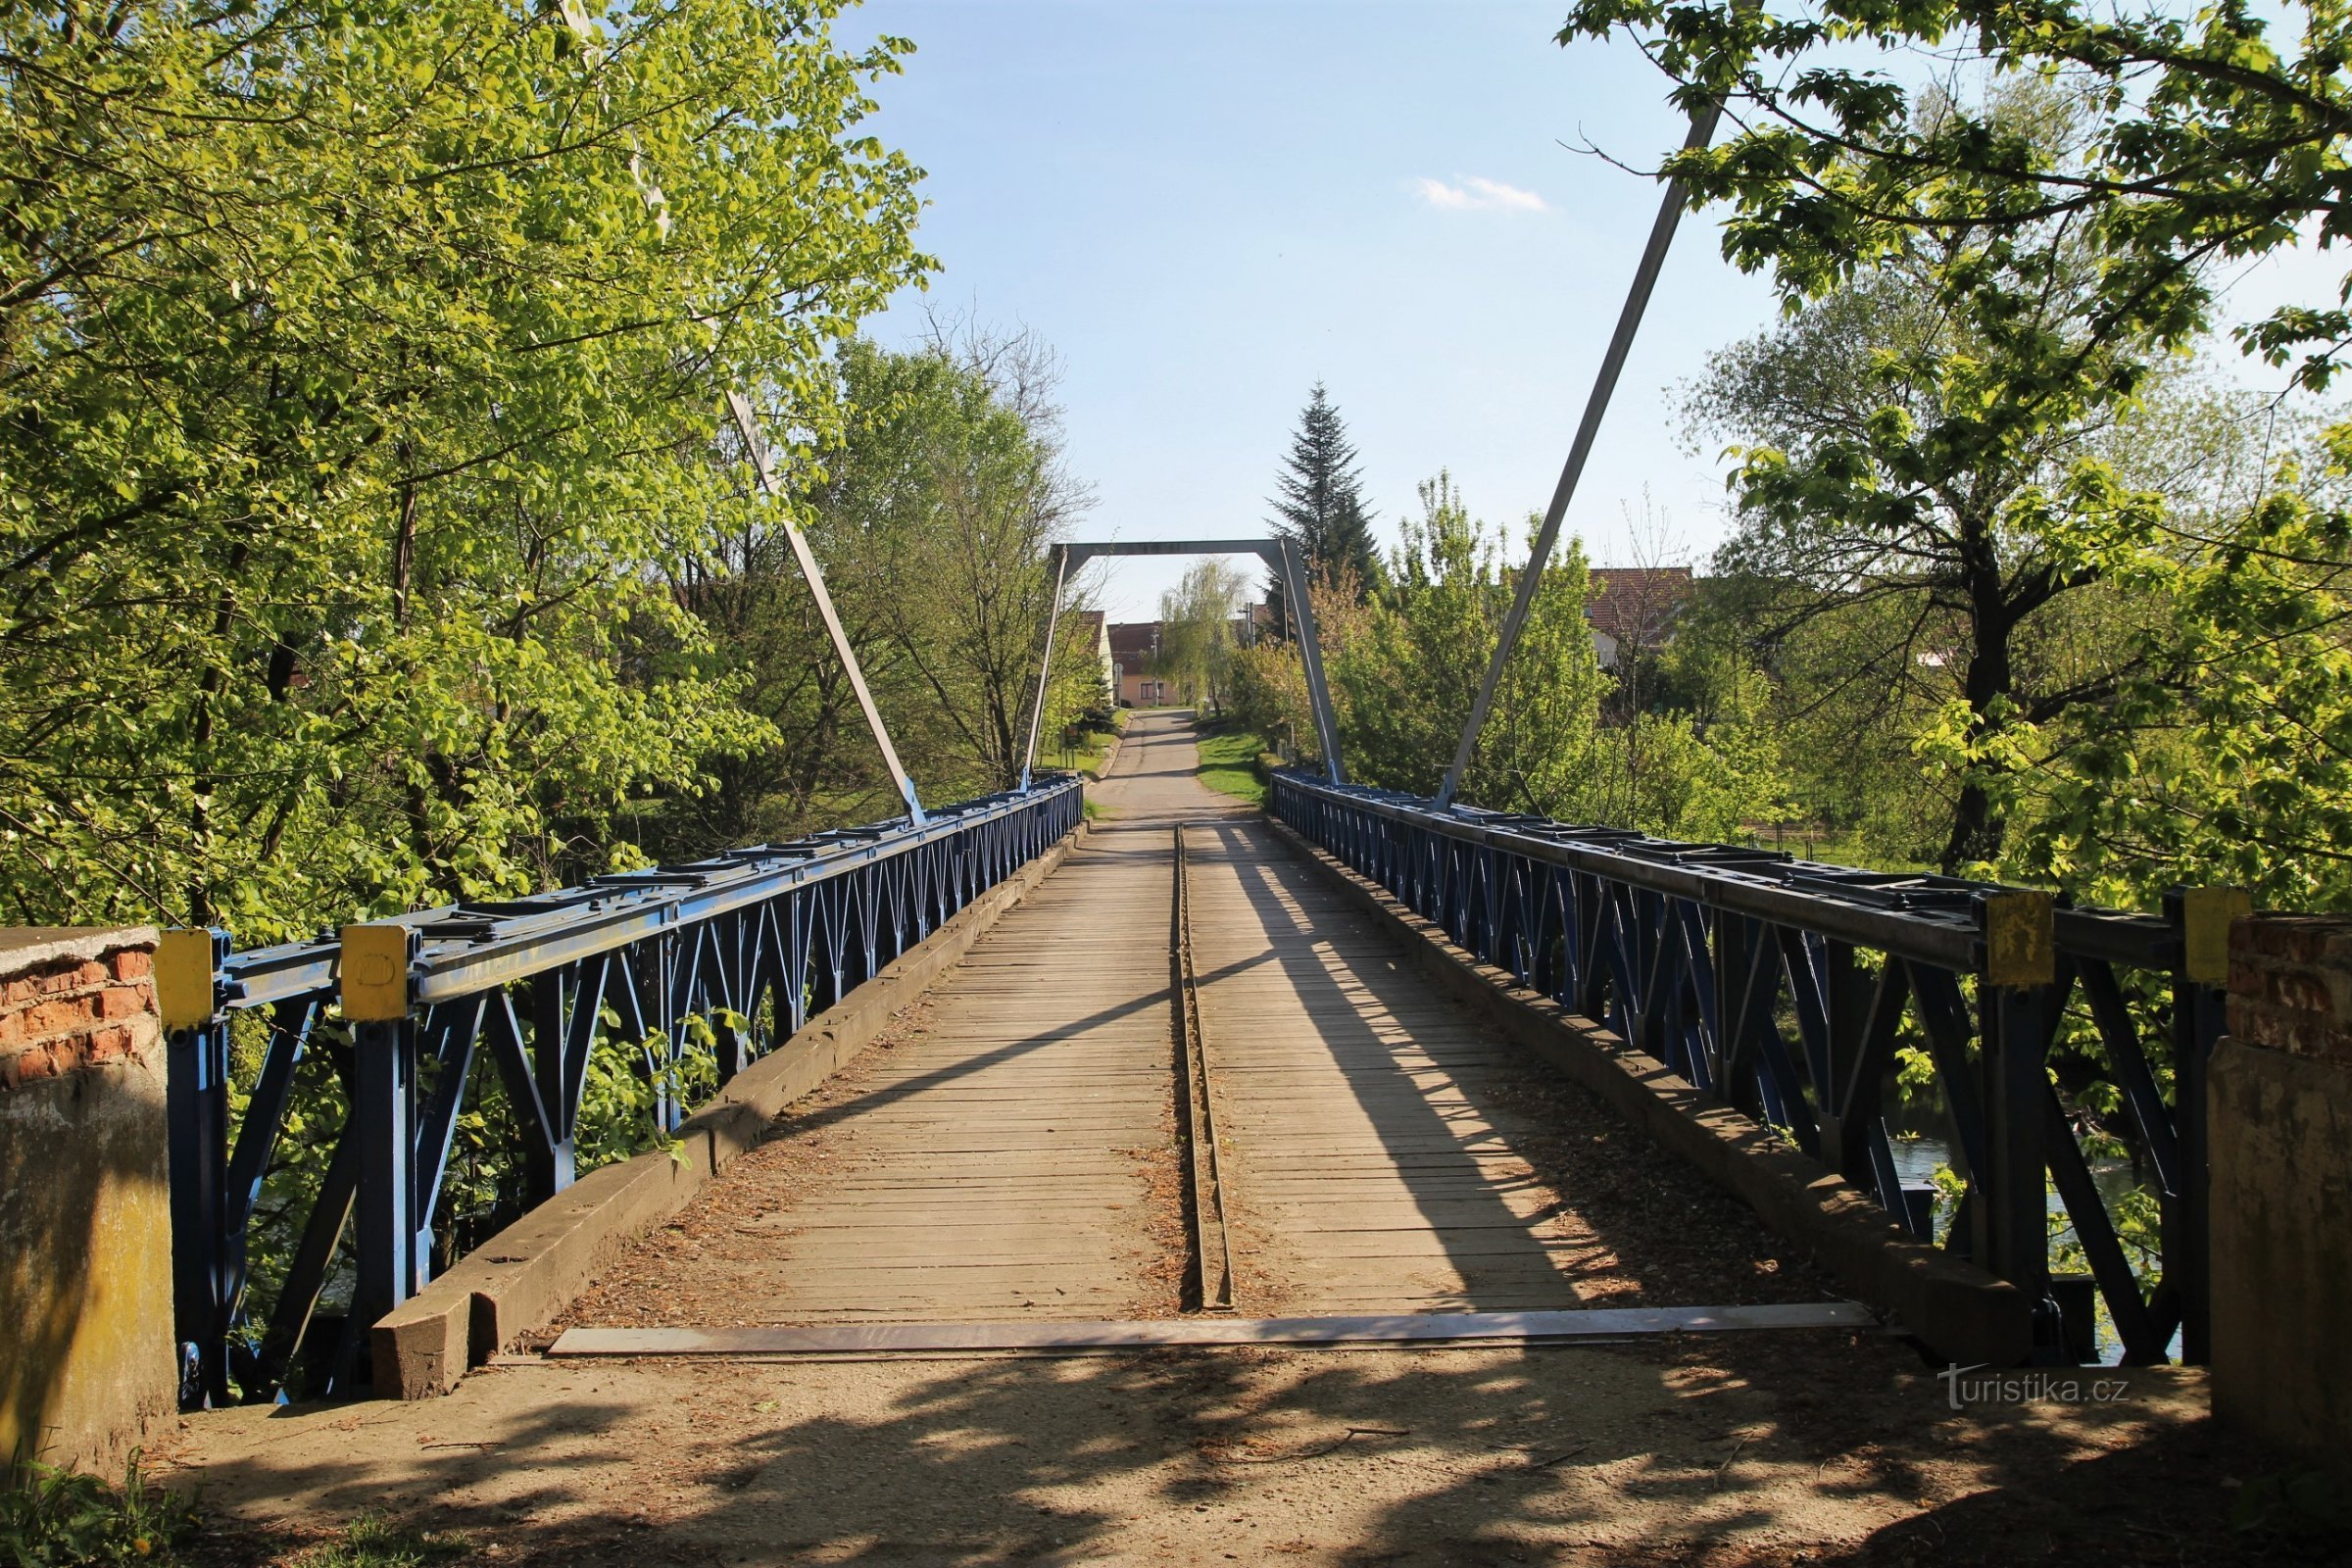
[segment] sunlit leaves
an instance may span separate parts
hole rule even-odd
[[[549,18],[489,0],[299,0],[215,20],[161,2],[101,28],[74,4],[0,18],[0,111],[11,222],[1,226],[0,535],[0,810],[19,919],[221,918],[262,939],[368,908],[514,889],[630,858],[611,813],[627,798],[696,788],[710,760],[761,738],[723,676],[652,671],[645,648],[700,635],[658,577],[742,510],[740,473],[713,445],[719,389],[744,384],[796,428],[832,428],[830,346],[924,264],[910,247],[915,171],[859,130],[865,81],[897,65],[891,46],[848,54],[829,41],[832,7],[696,0]]]

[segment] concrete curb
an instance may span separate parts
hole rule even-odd
[[[628,1244],[680,1209],[702,1184],[759,1142],[783,1107],[817,1087],[967,953],[978,938],[1064,861],[1086,833],[1083,823],[1034,861],[981,896],[920,944],[744,1071],[679,1126],[676,1152],[657,1150],[590,1173],[500,1233],[372,1326],[372,1379],[378,1396],[412,1399],[449,1393],[469,1368],[559,1315]]]
[[[1972,1264],[1916,1241],[1862,1192],[1745,1114],[1705,1102],[1691,1085],[1611,1032],[1476,958],[1382,889],[1270,815],[1266,822],[1291,849],[1354,897],[1434,980],[1506,1036],[1601,1100],[1617,1114],[1753,1209],[1770,1229],[1799,1247],[1862,1299],[1896,1316],[1905,1330],[1956,1362],[2009,1366],[2024,1363],[2032,1347],[2032,1303],[2017,1288]]]

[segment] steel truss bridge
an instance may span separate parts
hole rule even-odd
[[[1249,888],[1311,846],[1514,981],[1665,1066],[1697,1115],[1736,1110],[1874,1199],[1908,1236],[2011,1284],[2031,1305],[2037,1357],[2090,1358],[2097,1298],[2125,1362],[2204,1355],[2202,1062],[2219,1032],[2228,894],[2183,892],[2153,916],[2061,907],[2032,890],[1840,869],[1750,848],[1681,843],[1396,795],[1291,768],[1275,774],[1268,810],[1296,842],[1211,817],[1185,858],[1153,811],[1088,839],[1140,860],[1063,895],[1085,901],[1058,934],[1002,937],[1074,1016],[1092,1013],[1104,967],[1067,957],[1076,935],[1123,920],[1162,921],[1171,960],[1127,1001],[1194,1046],[1147,1064],[1185,1110],[1189,1146],[1247,1171],[1291,1125],[1262,1104],[1209,1137],[1210,1079],[1238,1050],[1232,966],[1277,959],[1290,994],[1250,1004],[1312,1058],[1342,1051],[1356,1020],[1317,1021],[1315,969],[1288,967],[1285,931]],[[597,1070],[628,1072],[650,1088],[661,1126],[679,1124],[694,1054],[726,1085],[925,941],[975,899],[1082,834],[1081,781],[1041,774],[1026,788],[886,823],[620,875],[528,899],[431,909],[302,943],[238,953],[220,933],[174,933],[158,966],[168,1006],[177,1316],[189,1404],[358,1389],[369,1375],[368,1328],[451,1264],[452,1136],[484,1061],[511,1108],[506,1152],[526,1205],[551,1200],[572,1184],[585,1090]],[[2161,1196],[2161,1267],[2144,1287],[2045,1070],[2057,1031],[2078,999],[2120,1082]],[[1886,1121],[1897,1046],[1915,1038],[1929,1053],[1965,1192],[1937,1234],[1931,1189],[1897,1175]],[[1190,1168],[1191,1279],[1233,1286],[1222,1210],[1243,1178]],[[336,1086],[340,1122],[288,1126],[304,1070]],[[2044,1180],[2054,1183],[2086,1271],[2053,1270]],[[267,1177],[291,1154],[309,1170],[293,1209],[262,1210]],[[1435,1014],[1392,1043],[1443,1055],[1463,1025]],[[1309,909],[1309,936],[1346,948],[1363,933]],[[1470,1280],[1425,1312],[1500,1298]],[[1183,895],[1207,852],[1224,893]],[[1541,1289],[1514,1275],[1506,1306],[1541,1311]],[[265,1229],[282,1262],[260,1279],[251,1263]],[[1391,1063],[1348,1068],[1344,1100]],[[1077,1038],[1041,1011],[1037,1039]]]
[[[804,538],[782,522],[906,810],[891,821],[611,877],[534,897],[435,908],[282,946],[239,952],[223,930],[168,932],[156,963],[169,1046],[176,1333],[188,1405],[357,1390],[371,1377],[369,1326],[431,1290],[471,1241],[452,1224],[452,1150],[475,1087],[495,1079],[507,1207],[551,1204],[573,1186],[591,1085],[632,1080],[659,1129],[680,1126],[694,1097],[756,1075],[809,1025],[1016,876],[1029,899],[970,950],[909,1055],[926,1066],[859,1101],[903,1152],[801,1215],[834,1250],[777,1235],[805,1307],[782,1348],[1540,1338],[1798,1320],[1846,1325],[1865,1308],[1691,1303],[1636,1313],[1575,1309],[1605,1247],[1519,1153],[1545,1129],[1510,1112],[1527,1062],[1396,961],[1396,943],[1551,1009],[1547,1050],[1605,1055],[1675,1115],[1719,1131],[1729,1116],[1876,1203],[1886,1218],[1860,1249],[1901,1273],[1933,1253],[1985,1288],[1957,1298],[2019,1319],[2018,1355],[2057,1363],[2095,1355],[2101,1307],[2122,1361],[2203,1360],[2207,1347],[2205,1061],[2220,1032],[2231,890],[2180,889],[2155,914],[2065,907],[2032,889],[1824,866],[1757,848],[1693,844],[1473,808],[1454,799],[1678,221],[1684,193],[1672,182],[1445,782],[1429,800],[1348,783],[1299,552],[1285,539],[1068,543],[1047,563],[1054,585],[1017,788],[927,809],[890,741]],[[1106,831],[1086,832],[1080,780],[1032,769],[1069,570],[1101,556],[1255,554],[1282,577],[1313,709],[1320,768],[1275,774],[1266,819],[1215,806],[1189,781],[1190,742],[1152,719],[1124,751]],[[1154,1190],[1122,1163],[1166,1118],[1179,1148],[1189,1318],[970,1325],[990,1300],[1032,1312],[1032,1280],[1135,1314],[1123,1259],[1146,1222],[1104,1223]],[[2064,1029],[2095,1033],[2150,1170],[2162,1218],[2155,1238],[2119,1229],[2048,1073]],[[1900,1175],[1887,1120],[1898,1051],[1925,1053],[1962,1191],[1940,1225],[1932,1188]],[[727,396],[763,490],[779,491],[748,402]],[[2054,1184],[2081,1267],[2053,1268],[2048,1191]],[[938,1212],[965,1214],[972,1256],[941,1257]],[[328,1114],[299,1108],[303,1076],[327,1086]],[[681,1324],[670,1348],[724,1341]]]

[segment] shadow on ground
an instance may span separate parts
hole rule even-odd
[[[1799,1564],[2314,1564],[2347,1560],[2342,1541],[2231,1531],[2232,1482],[2254,1482],[2278,1464],[2213,1433],[2198,1374],[2146,1369],[2117,1400],[1957,1412],[1913,1348],[1891,1339],[1810,1332],[1554,1348],[1165,1350],[1082,1358],[500,1363],[439,1401],[214,1412],[188,1420],[170,1459],[251,1536],[222,1548],[264,1556],[270,1537],[379,1510],[419,1529],[466,1531],[476,1561],[541,1564],[1319,1564],[1666,1563],[1743,1568]],[[1803,1279],[1731,1201],[1608,1141],[1630,1137],[1581,1097],[1526,1101],[1500,1080],[1465,1091],[1478,1117],[1571,1135],[1532,1162],[1577,1208],[1648,1300],[1767,1299]],[[1423,1143],[1444,1134],[1425,1108],[1399,1125]],[[1276,883],[1306,868],[1274,868],[1255,893],[1279,906]],[[1241,830],[1221,822],[1200,840],[1230,850]],[[1294,957],[1300,987],[1334,984]],[[1559,1275],[1563,1298],[1596,1282]],[[1391,981],[1365,981],[1374,1006]]]
[[[2099,1406],[1955,1413],[1912,1351],[1892,1342],[1819,1335],[1547,1349],[1162,1352],[1097,1358],[844,1362],[554,1364],[496,1368],[438,1404],[340,1406],[198,1417],[178,1459],[221,1508],[261,1526],[383,1510],[421,1528],[466,1530],[480,1561],[691,1563],[1300,1562],[1338,1565],[1541,1562],[1797,1563],[2308,1563],[2340,1560],[2341,1543],[2230,1530],[2230,1482],[2260,1475],[2265,1461],[2212,1436],[2195,1374],[2140,1372],[2130,1398]]]

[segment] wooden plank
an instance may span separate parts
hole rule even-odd
[[[1115,1323],[1175,1310],[1177,1047],[1171,1002],[1172,824],[1183,823],[1193,873],[1188,894],[1205,1102],[1240,1308],[1269,1318],[1601,1307],[1629,1286],[1608,1246],[1516,1151],[1544,1129],[1522,1107],[1530,1063],[1429,988],[1379,931],[1249,812],[1198,784],[1190,733],[1157,715],[1139,718],[1101,800],[1116,813],[930,991],[920,1011],[854,1065],[841,1090],[786,1123],[779,1157],[741,1159],[706,1191],[736,1204],[721,1231],[654,1262],[631,1260],[646,1293],[613,1320],[714,1329],[733,1323],[981,1322],[1012,1314]]]
[[[1836,1302],[1718,1307],[1629,1308],[1547,1311],[1422,1313],[1256,1319],[1200,1316],[1142,1321],[878,1324],[711,1329],[670,1328],[571,1328],[547,1352],[556,1357],[676,1355],[818,1355],[884,1351],[1117,1349],[1188,1346],[1528,1343],[1538,1344],[1667,1334],[1875,1328],[1875,1316],[1858,1302]]]
[[[1229,1203],[1245,1282],[1259,1293],[1245,1303],[1271,1312],[1390,1309],[1412,1312],[1506,1305],[1575,1306],[1580,1273],[1609,1254],[1510,1146],[1524,1126],[1501,1112],[1529,1066],[1400,968],[1395,949],[1256,823],[1236,823],[1195,840],[1193,896],[1204,1023],[1227,1155]]]
[[[839,1091],[786,1121],[772,1158],[740,1160],[710,1186],[713,1200],[753,1209],[704,1246],[631,1262],[642,1287],[625,1319],[672,1324],[987,1317],[1015,1311],[1097,1319],[1174,1309],[1174,1194],[1163,1181],[1174,1160],[1173,1046],[1169,998],[1170,833],[1164,824],[1147,832],[1094,829],[1067,860],[934,985],[908,1025],[853,1064]],[[1150,741],[1123,749],[1119,779],[1097,796],[1146,818],[1154,805],[1197,806],[1198,785],[1163,776]]]

